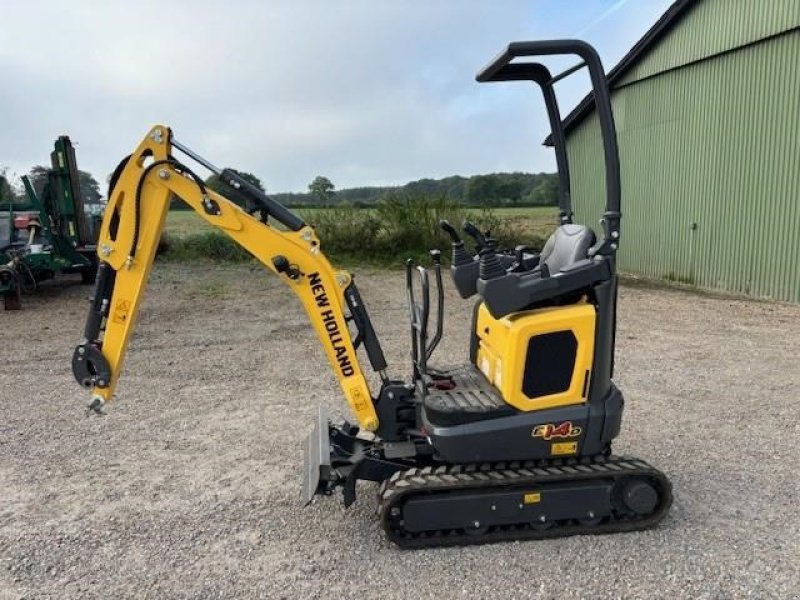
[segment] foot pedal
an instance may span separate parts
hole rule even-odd
[[[319,407],[318,418],[313,429],[307,437],[304,446],[304,464],[302,484],[302,500],[304,505],[308,505],[317,494],[323,494],[327,491],[331,473],[331,465],[329,431],[329,420],[322,407]]]

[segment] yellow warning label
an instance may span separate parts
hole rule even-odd
[[[130,302],[126,300],[119,300],[115,306],[114,310],[112,314],[112,322],[122,325],[126,323],[130,309]]]
[[[362,426],[365,430],[374,431],[377,429],[379,424],[371,404],[367,399],[370,397],[364,394],[361,387],[356,386],[348,389],[347,394],[348,399]]]
[[[571,455],[577,453],[577,442],[561,442],[559,443],[553,443],[551,446],[551,455]]]
[[[541,502],[541,493],[537,492],[533,492],[524,494],[524,504],[535,504]]]
[[[354,387],[350,389],[350,394],[354,409],[358,413],[368,410],[368,406],[362,393],[360,387]]]

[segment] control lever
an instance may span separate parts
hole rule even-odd
[[[453,244],[461,244],[463,247],[463,242],[457,232],[455,228],[445,219],[441,219],[439,222],[440,228],[444,231],[449,235],[451,239]]]
[[[486,237],[483,234],[474,224],[468,221],[465,221],[463,227],[464,232],[474,239],[476,243],[478,252],[479,254],[488,245]]]
[[[480,278],[486,280],[492,279],[503,276],[506,272],[494,250],[496,244],[494,240],[488,240],[486,236],[471,222],[465,221],[463,228],[466,233],[475,239],[480,257],[479,274]]]
[[[508,272],[525,272],[524,256],[526,252],[530,252],[530,248],[525,245],[516,245],[514,253],[515,259],[513,264],[508,270]]]
[[[407,259],[406,264],[406,282],[412,337],[412,360],[414,367],[414,378],[426,376],[427,340],[428,319],[430,304],[428,272],[421,266],[415,266],[413,259]],[[419,290],[421,294],[421,302],[417,303],[414,281],[414,270],[419,278]]]
[[[425,349],[425,354],[426,362],[431,356],[441,340],[443,332],[444,306],[444,295],[441,270],[441,252],[438,250],[431,250],[430,255],[434,264],[434,270],[437,286],[437,322],[435,335]]]
[[[452,266],[456,267],[472,263],[473,259],[464,248],[464,243],[461,239],[456,230],[447,220],[442,219],[439,222],[440,227],[449,235],[452,241]]]

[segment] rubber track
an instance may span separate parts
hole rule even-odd
[[[589,458],[484,464],[452,465],[400,471],[381,484],[378,493],[378,513],[383,527],[389,539],[401,547],[414,548],[479,544],[517,540],[534,540],[585,534],[599,534],[636,531],[653,527],[666,515],[672,502],[671,484],[665,475],[642,460],[628,457],[599,456]],[[559,522],[549,529],[538,529],[526,523],[490,527],[485,534],[467,533],[463,530],[448,530],[418,533],[404,531],[399,518],[391,516],[393,507],[402,509],[405,502],[415,496],[443,492],[486,490],[493,488],[534,488],[545,484],[603,478],[614,480],[631,476],[641,476],[656,482],[660,500],[653,513],[639,517],[612,518],[595,525],[585,525],[573,520]]]

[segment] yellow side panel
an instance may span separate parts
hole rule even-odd
[[[501,319],[494,319],[483,304],[479,309],[476,328],[479,341],[476,366],[501,393],[505,401],[523,411],[537,410],[581,403],[585,402],[589,384],[587,372],[591,372],[594,352],[596,313],[594,305],[584,302],[574,305],[545,308],[511,314]],[[577,347],[575,363],[568,389],[562,392],[531,398],[527,397],[523,391],[523,381],[529,342],[532,337],[562,331],[571,331],[577,341]]]

